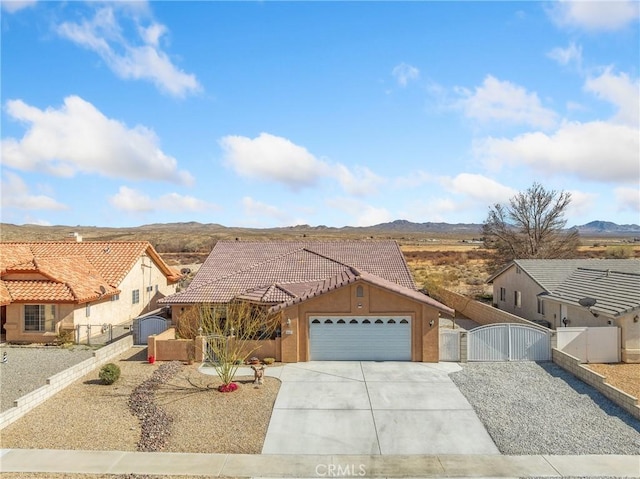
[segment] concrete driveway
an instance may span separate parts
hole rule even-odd
[[[418,454],[422,455],[443,454],[499,454],[498,450],[468,402],[448,376],[449,372],[457,371],[461,367],[453,363],[369,362],[309,362],[291,364],[267,369],[267,375],[279,378],[282,382],[269,425],[262,454]]]

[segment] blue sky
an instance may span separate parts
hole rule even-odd
[[[158,222],[195,221],[233,226],[266,227],[297,225],[364,226],[400,219],[418,222],[483,222],[491,204],[504,202],[536,181],[548,189],[571,191],[573,200],[566,217],[570,226],[598,220],[640,224],[640,5],[637,1],[577,2],[103,2],[2,1],[1,141],[2,223],[131,226]]]

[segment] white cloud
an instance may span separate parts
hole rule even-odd
[[[142,79],[151,81],[161,90],[169,94],[179,97],[199,91],[201,87],[194,75],[186,73],[174,65],[168,55],[159,46],[161,37],[167,33],[167,29],[163,24],[152,23],[148,26],[141,25],[138,17],[131,18],[136,24],[135,32],[139,37],[137,44],[135,40],[126,38],[121,25],[116,17],[116,9],[114,4],[100,8],[92,19],[77,23],[65,22],[57,27],[58,34],[85,48],[96,52],[114,73],[124,79]]]
[[[637,188],[621,187],[615,189],[614,192],[619,211],[630,211],[640,213],[640,189]]]
[[[339,182],[347,193],[356,196],[364,196],[374,194],[377,190],[379,186],[386,181],[365,167],[360,167],[356,166],[353,171],[349,170],[346,166],[339,164],[335,166],[334,173]]]
[[[387,209],[375,207],[360,200],[352,198],[339,197],[339,198],[328,199],[326,202],[327,207],[343,212],[354,218],[348,221],[348,226],[370,226],[392,221],[395,219]]]
[[[400,86],[405,87],[410,81],[414,81],[418,79],[420,74],[419,69],[403,62],[392,69],[392,74]]]
[[[393,186],[400,189],[411,188],[416,188],[421,186],[432,181],[433,177],[428,173],[420,170],[409,173],[409,175],[402,177],[396,177],[393,181]]]
[[[570,27],[594,31],[612,31],[624,28],[628,25],[638,21],[640,14],[640,4],[635,0],[600,1],[578,0],[560,0],[551,3],[548,12],[553,21],[560,27]]]
[[[78,173],[95,173],[114,178],[161,180],[186,184],[194,180],[187,171],[177,171],[177,161],[160,150],[157,137],[152,130],[141,126],[128,128],[123,123],[106,117],[91,104],[76,95],[65,98],[64,105],[59,109],[50,108],[43,110],[28,105],[21,100],[9,100],[6,106],[7,114],[12,118],[28,125],[28,129],[22,139],[6,138],[1,142],[2,160],[4,164],[19,170],[44,172],[58,176],[71,177]]]
[[[224,162],[238,174],[244,177],[277,182],[295,190],[316,185],[323,178],[335,178],[343,189],[351,195],[362,196],[374,193],[378,185],[385,181],[367,168],[357,166],[352,170],[341,164],[330,164],[317,158],[305,148],[296,144],[285,138],[266,133],[262,133],[254,139],[242,136],[227,136],[218,141],[224,153]]]
[[[640,122],[640,80],[636,79],[632,81],[626,73],[615,74],[610,66],[600,75],[596,77],[590,77],[587,79],[584,87],[586,91],[594,93],[597,97],[607,101],[615,105],[619,109],[614,118],[615,121],[632,126],[638,126]]]
[[[288,213],[281,210],[278,207],[257,201],[250,197],[247,196],[242,198],[242,206],[245,215],[253,219],[253,222],[257,222],[257,224],[264,224],[266,219],[275,220],[282,225],[291,225],[292,219]]]
[[[4,171],[2,175],[1,186],[1,202],[3,208],[15,208],[29,210],[61,210],[68,209],[67,206],[46,195],[35,195],[31,194],[28,187],[18,175],[8,171]]]
[[[565,215],[567,218],[578,217],[582,217],[586,216],[592,212],[599,196],[592,193],[587,193],[576,190],[570,190],[571,197],[571,201],[567,209],[567,214]]]
[[[526,133],[511,139],[489,137],[474,143],[474,152],[490,169],[499,168],[504,165],[517,166],[524,165],[548,175],[569,173],[579,178],[607,182],[637,182],[640,177],[640,140],[637,128],[597,121],[587,123],[567,122],[551,135],[540,132]]]
[[[407,212],[403,213],[402,217],[414,222],[451,222],[451,214],[462,212],[467,212],[471,209],[467,201],[457,202],[450,198],[444,197],[438,197],[436,198],[422,198],[418,201],[413,203]]]
[[[500,203],[506,201],[518,192],[510,187],[505,186],[494,180],[485,176],[478,174],[462,173],[452,178],[443,176],[440,180],[441,185],[447,190],[453,193],[466,196],[473,200],[488,204]]]
[[[328,171],[327,165],[318,159],[303,147],[296,145],[287,139],[262,132],[256,139],[240,136],[225,136],[219,142],[224,151],[226,164],[230,166],[240,175],[245,177],[272,180],[283,184],[295,190],[304,187],[314,185],[320,176],[325,176]]]
[[[173,212],[192,211],[203,211],[209,209],[218,209],[218,207],[206,202],[190,196],[185,196],[175,193],[170,193],[157,198],[153,198],[143,193],[125,186],[121,186],[118,193],[109,198],[110,203],[119,210],[130,212],[136,212],[169,211]]]
[[[553,127],[556,123],[556,113],[542,106],[537,94],[529,92],[524,88],[507,81],[501,81],[490,75],[484,79],[482,86],[476,87],[473,92],[465,88],[458,88],[457,92],[464,98],[458,101],[458,106],[462,108],[466,117],[482,122],[501,122],[509,124],[523,124],[543,128]]]
[[[0,4],[2,8],[2,10],[8,13],[14,13],[23,9],[35,6],[38,0],[0,0]]]
[[[565,66],[571,63],[575,63],[578,68],[580,68],[582,61],[582,47],[571,42],[567,48],[563,48],[557,47],[548,52],[547,55],[550,58],[554,60],[561,65]]]

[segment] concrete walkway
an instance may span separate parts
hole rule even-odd
[[[37,472],[62,473],[154,474],[169,477],[173,475],[203,475],[217,477],[252,477],[289,478],[348,477],[389,478],[400,477],[426,478],[439,477],[497,478],[546,477],[640,477],[640,456],[513,456],[491,455],[417,455],[410,456],[386,455],[255,455],[155,453],[106,451],[24,450],[0,450],[0,473],[14,472],[33,473]]]
[[[499,451],[469,403],[449,377],[448,373],[461,369],[456,363],[369,362],[348,361],[334,362],[313,361],[286,365],[267,370],[268,374],[279,377],[281,383],[262,450],[262,454],[381,454],[386,455],[499,454]]]

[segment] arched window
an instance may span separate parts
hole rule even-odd
[[[386,322],[389,324],[396,324],[396,321],[392,319],[391,319]]]
[[[324,324],[333,324],[333,321],[329,319],[328,319],[324,321]]]
[[[408,321],[406,319],[402,319],[400,322],[400,324],[408,324]]]
[[[363,287],[359,285],[356,289],[356,296],[359,297],[364,297],[364,291]]]
[[[342,319],[341,319],[336,322],[339,324],[346,324],[344,320]]]
[[[368,319],[364,319],[366,320],[363,320],[362,324],[371,324],[371,323]]]
[[[358,324],[358,321],[356,319],[352,319],[350,322],[350,324]]]
[[[381,319],[377,319],[375,322],[375,324],[383,324],[383,321]]]
[[[312,322],[312,324],[320,324],[320,321],[318,319],[314,319]]]

